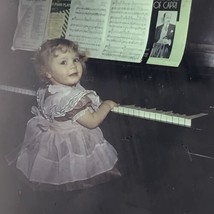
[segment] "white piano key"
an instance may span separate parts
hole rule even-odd
[[[132,116],[134,115],[134,110],[133,109],[129,109],[129,115],[133,115]]]
[[[161,114],[160,121],[165,122],[167,121],[167,116],[164,112]]]
[[[119,109],[118,111],[119,107],[115,107],[110,111],[117,113],[119,112]]]
[[[150,109],[150,118],[151,120],[155,120],[156,118],[156,108],[152,108],[154,109]]]
[[[186,115],[180,115],[178,123],[179,125],[184,126],[185,124],[185,119]]]
[[[123,107],[119,106],[118,107],[114,107],[111,111],[113,111],[113,112],[122,114],[123,112]]]
[[[146,109],[142,108],[138,110],[139,114],[140,119],[141,118],[145,118],[145,110]]]
[[[173,114],[172,119],[172,123],[178,125],[179,123],[179,119],[180,115],[178,114]]]
[[[144,111],[144,116],[146,119],[155,120],[155,115],[156,109],[154,108],[149,109],[145,108]]]
[[[133,109],[133,115],[137,117],[139,116],[139,110],[135,109]]]
[[[128,115],[129,115],[129,109],[127,107],[123,107],[123,114]]]
[[[150,111],[149,110],[145,108],[144,111],[144,118],[149,119],[150,117]]]
[[[136,106],[132,105],[125,105],[127,106],[123,106],[125,107],[124,112],[124,114],[131,115],[129,116],[134,116],[134,109],[132,109]]]
[[[144,117],[144,113],[142,110],[141,112],[139,111],[143,109],[142,108],[134,106],[133,109],[133,114],[134,116],[143,118]]]
[[[191,119],[187,118],[185,118],[184,126],[189,127],[191,127],[191,123],[192,123]]]
[[[161,117],[163,112],[162,110],[158,110],[155,114],[155,120],[160,121],[161,121]]]
[[[172,111],[168,111],[168,112],[163,113],[166,114],[166,122],[171,123],[172,123],[173,115]]]
[[[124,107],[120,106],[118,108],[118,113],[124,114]]]

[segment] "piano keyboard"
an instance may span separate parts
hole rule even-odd
[[[113,112],[125,115],[132,116],[149,120],[177,125],[180,126],[188,127],[192,127],[193,121],[198,118],[208,115],[207,113],[202,113],[191,115],[190,116],[173,113],[172,111],[166,111],[168,112],[154,109],[156,108],[150,109],[149,109],[133,106],[135,105],[125,105],[123,106],[114,107],[111,112]],[[1,90],[23,94],[32,96],[36,96],[36,91],[31,90],[22,88],[15,87],[4,85],[0,85],[0,90]]]
[[[130,116],[132,116],[149,120],[151,120],[159,122],[167,123],[180,126],[188,127],[192,127],[192,123],[194,119],[202,117],[208,115],[207,113],[202,113],[191,115],[190,116],[173,113],[172,111],[168,111],[156,110],[155,108],[149,109],[138,107],[137,107],[133,105],[128,105],[126,106],[122,106],[114,107],[112,110],[112,112]]]
[[[21,88],[10,86],[4,85],[0,85],[0,90],[2,90],[16,93],[28,95],[32,96],[36,96],[36,91],[28,89]]]

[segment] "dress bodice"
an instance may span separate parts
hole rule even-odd
[[[34,105],[31,112],[37,115],[41,114],[47,119],[53,119],[57,117],[63,117],[68,112],[74,111],[75,113],[71,119],[71,120],[75,120],[86,111],[89,109],[96,111],[100,104],[101,104],[100,99],[96,92],[92,90],[87,90],[78,84],[72,87],[63,85],[50,85],[45,88],[40,88],[37,92],[37,97],[38,109]]]

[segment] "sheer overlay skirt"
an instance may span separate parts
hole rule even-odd
[[[104,139],[102,132],[100,128],[90,129],[81,126],[77,123],[72,123],[71,121],[59,122],[55,120],[51,122],[46,120],[40,116],[36,116],[28,122],[24,140],[16,159],[16,166],[24,175],[27,181],[32,184],[33,188],[38,190],[47,189],[59,189],[70,190],[86,188],[101,183],[105,182],[115,177],[121,176],[116,166],[118,159],[116,149]]]

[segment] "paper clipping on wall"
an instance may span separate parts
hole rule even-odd
[[[156,20],[156,25],[154,29],[153,39],[153,43],[151,45],[151,49],[149,57],[147,61],[147,64],[159,65],[176,67],[179,66],[183,56],[185,48],[188,30],[190,14],[191,6],[191,0],[155,0],[153,4],[153,11],[154,15],[153,16]]]
[[[50,13],[48,27],[48,39],[51,39],[56,38],[65,37],[66,30],[69,17],[71,0],[52,0],[51,8]]]
[[[17,49],[30,51],[37,50],[41,45],[47,38],[47,27],[49,14],[50,12],[51,0],[20,0],[19,4],[17,21],[18,21],[16,29],[13,40],[12,50],[17,50]]]

